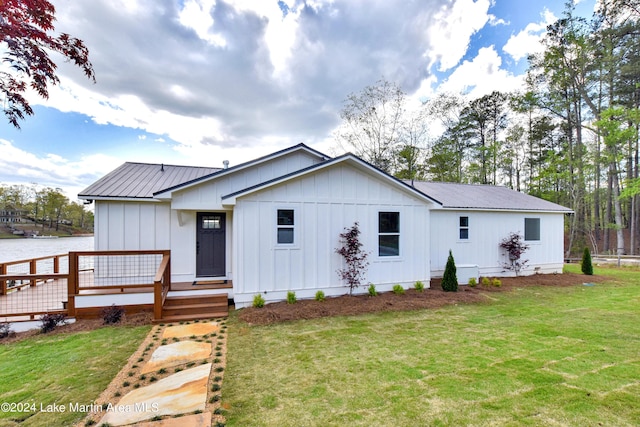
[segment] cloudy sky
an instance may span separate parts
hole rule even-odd
[[[208,0],[53,0],[57,13],[56,32],[67,32],[87,43],[98,83],[91,83],[73,66],[58,60],[61,84],[52,89],[48,100],[30,97],[36,115],[25,120],[20,131],[0,120],[0,184],[37,184],[62,188],[73,201],[78,192],[125,161],[220,167],[226,158],[233,165],[301,142],[332,155],[332,132],[340,124],[339,113],[346,97],[383,78],[398,83],[416,104],[440,91],[464,92],[475,98],[496,90],[508,91],[518,88],[527,65],[525,56],[540,49],[538,41],[547,26],[561,16],[564,0]],[[581,0],[578,5],[578,14],[589,18],[596,0]]]

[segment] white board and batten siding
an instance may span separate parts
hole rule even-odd
[[[179,210],[208,211],[220,211],[228,209],[221,204],[222,196],[250,187],[313,165],[320,162],[319,158],[308,153],[298,151],[266,161],[252,167],[235,171],[227,175],[221,176],[206,182],[177,191],[172,194],[172,209]]]
[[[237,308],[251,305],[254,295],[261,293],[267,301],[285,300],[287,291],[295,291],[298,298],[312,298],[319,289],[329,296],[348,294],[348,288],[338,275],[337,270],[343,267],[342,257],[334,251],[340,246],[339,234],[358,221],[365,252],[369,253],[366,283],[374,283],[379,291],[389,290],[397,283],[409,288],[418,280],[429,283],[429,244],[429,204],[407,191],[400,191],[378,177],[339,164],[238,198],[234,211],[235,222],[243,225],[233,230],[234,250],[234,297]],[[400,256],[378,256],[378,212],[400,212]],[[279,209],[294,210],[294,240],[292,244],[277,244],[277,213]],[[357,292],[366,292],[366,286],[362,286]]]
[[[170,203],[126,201],[96,201],[95,212],[96,223],[95,244],[95,249],[100,251],[105,250],[141,250],[170,249],[171,236],[169,231],[170,227],[171,210]]]
[[[445,210],[431,211],[431,277],[442,277],[450,249],[457,265],[477,266],[479,276],[513,276],[514,272],[505,268],[503,264],[508,261],[503,250],[499,246],[501,241],[512,232],[525,236],[525,218],[539,219],[540,240],[524,241],[530,247],[521,258],[529,260],[526,267],[520,274],[527,275],[538,273],[562,273],[564,258],[563,250],[564,228],[564,213],[534,212],[508,212],[473,210]],[[460,217],[468,217],[468,239],[460,239]]]

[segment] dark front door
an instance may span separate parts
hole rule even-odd
[[[224,276],[226,268],[225,256],[226,242],[225,236],[226,224],[226,213],[208,213],[202,212],[197,214],[196,258],[196,274],[198,277],[211,276]]]

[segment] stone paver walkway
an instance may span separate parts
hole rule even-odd
[[[102,413],[89,416],[100,425],[105,424],[113,426],[133,425],[143,427],[187,427],[191,426],[210,427],[213,420],[223,419],[214,408],[220,405],[220,382],[224,368],[225,320],[162,326],[155,326],[139,350],[131,358],[128,364],[114,380],[98,402],[102,405]]]

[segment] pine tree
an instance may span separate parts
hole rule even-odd
[[[443,277],[442,282],[442,287],[444,291],[449,292],[456,292],[458,287],[458,283],[456,273],[456,268],[454,259],[450,250]]]
[[[591,256],[588,247],[585,247],[583,254],[581,265],[581,271],[586,275],[593,275],[593,269]]]

